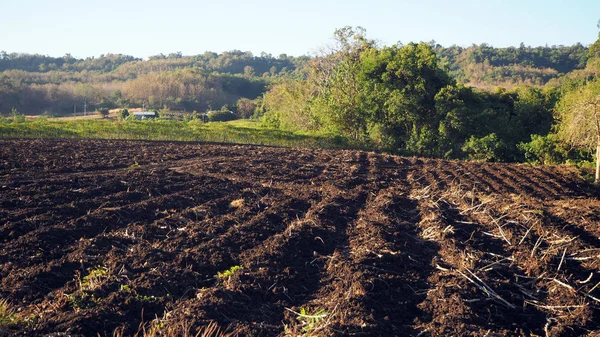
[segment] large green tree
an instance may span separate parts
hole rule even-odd
[[[447,74],[439,65],[439,61],[432,47],[425,43],[412,43],[405,46],[397,45],[380,49],[372,49],[365,52],[361,60],[365,80],[372,99],[373,122],[383,126],[388,134],[392,136],[398,148],[406,147],[410,151],[418,154],[429,155],[438,155],[437,150],[439,142],[439,123],[445,116],[436,109],[436,97],[443,88],[455,85]]]
[[[558,133],[559,137],[575,146],[586,148],[596,151],[596,165],[595,182],[600,184],[600,80],[596,79],[580,87],[570,91],[565,94],[560,101],[557,108],[558,114]]]

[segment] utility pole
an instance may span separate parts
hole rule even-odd
[[[84,104],[84,116],[87,116],[87,102],[85,99]]]
[[[74,105],[74,118],[76,115],[76,105]]]

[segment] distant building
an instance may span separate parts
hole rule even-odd
[[[135,119],[139,119],[140,120],[157,118],[158,117],[156,112],[152,111],[142,111],[138,112],[133,112],[133,115]]]

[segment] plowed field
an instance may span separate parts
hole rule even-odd
[[[569,168],[430,160],[352,151],[328,151],[160,142],[0,140],[0,299],[6,300],[5,315],[0,308],[0,335],[99,336],[146,334],[178,330],[196,333],[211,323],[242,336],[599,336],[600,326],[600,201],[598,191]]]

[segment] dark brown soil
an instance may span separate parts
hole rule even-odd
[[[600,201],[598,191],[568,167],[462,162],[408,158],[354,151],[330,151],[158,142],[23,140],[0,140],[0,298],[8,301],[16,319],[0,328],[0,335],[111,336],[118,329],[131,336],[143,327],[159,329],[182,321],[194,332],[212,322],[244,336],[597,336],[600,329]],[[215,276],[235,266],[242,268],[222,277]]]

